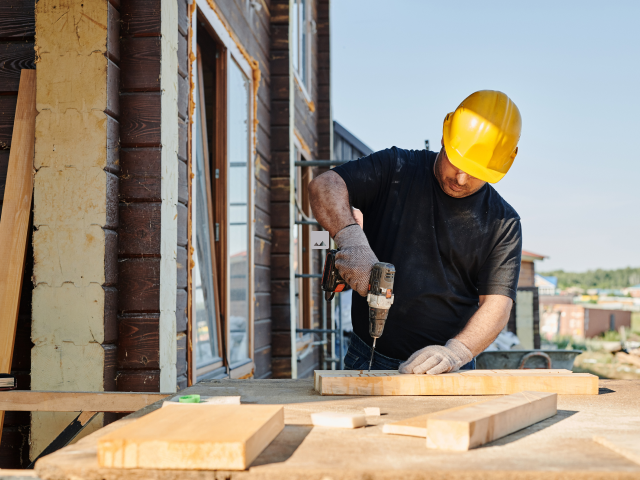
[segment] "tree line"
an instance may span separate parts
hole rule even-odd
[[[545,276],[554,276],[558,278],[558,288],[563,289],[570,287],[579,287],[585,289],[595,288],[602,289],[621,289],[640,284],[640,268],[632,268],[628,267],[623,269],[609,270],[599,269],[578,273],[561,270],[552,271],[539,274]]]

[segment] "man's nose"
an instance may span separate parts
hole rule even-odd
[[[464,172],[462,171],[458,171],[457,175],[456,173],[456,178],[459,185],[464,185],[466,184],[468,179],[468,175]]]

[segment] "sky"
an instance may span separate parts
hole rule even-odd
[[[332,117],[375,151],[393,146],[410,149],[422,149],[427,138],[433,150],[439,149],[443,117],[474,91],[488,89],[504,91],[517,105],[524,121],[517,159],[506,177],[493,187],[516,209],[522,220],[524,249],[550,257],[536,265],[538,272],[559,269],[578,272],[599,268],[640,267],[640,27],[640,1],[547,1],[525,2],[501,1],[335,0],[331,2]]]

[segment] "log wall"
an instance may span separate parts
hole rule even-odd
[[[120,93],[121,117],[120,142],[120,170],[118,249],[118,332],[117,389],[121,391],[160,392],[160,288],[162,179],[161,158],[161,87],[160,83],[161,55],[161,0],[120,0],[122,26],[120,43],[122,73]],[[187,127],[189,119],[188,94],[188,53],[187,46],[189,20],[186,0],[178,0],[178,18],[175,26],[178,30],[178,127],[179,134],[178,163],[179,181],[177,215],[178,228],[177,247],[176,333],[177,349],[177,389],[187,387],[187,311],[188,173],[187,160],[188,142]]]

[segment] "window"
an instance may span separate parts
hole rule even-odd
[[[196,368],[194,380],[220,377],[227,374],[233,378],[240,378],[250,374],[253,367],[253,256],[253,226],[252,109],[252,69],[221,25],[214,29],[205,13],[199,10],[196,98],[196,110],[194,130],[193,179],[192,183],[194,251],[192,312],[193,330],[193,356]]]
[[[229,322],[230,344],[230,361],[231,366],[250,359],[249,344],[249,275],[248,252],[249,245],[248,210],[250,189],[248,172],[250,163],[250,114],[249,110],[251,89],[249,80],[233,59],[229,64],[228,87],[228,186],[229,211],[228,246],[230,310]]]
[[[193,300],[195,321],[195,360],[196,372],[203,373],[223,366],[220,354],[219,335],[219,303],[217,299],[217,287],[215,267],[215,257],[213,247],[214,234],[212,208],[212,194],[209,170],[209,155],[206,131],[206,109],[204,99],[201,62],[199,62],[198,77],[195,94],[197,110],[196,140],[194,190],[195,203],[194,222],[195,230],[194,281],[194,296]]]
[[[310,68],[309,64],[310,50],[311,17],[310,12],[310,0],[293,0],[292,23],[292,58],[294,70],[304,88],[309,89]]]

